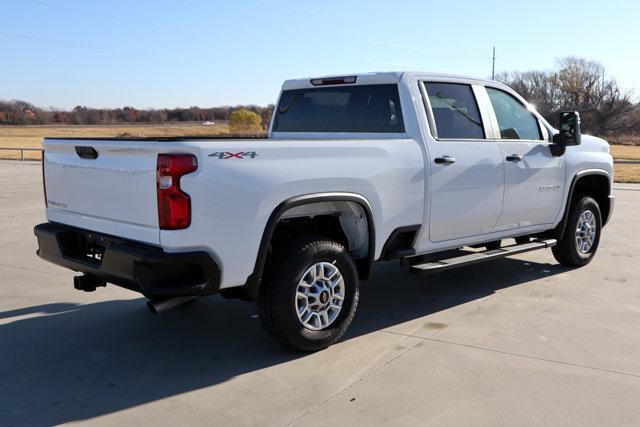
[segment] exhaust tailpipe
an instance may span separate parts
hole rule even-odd
[[[166,311],[170,309],[187,303],[196,299],[198,296],[181,296],[179,297],[170,297],[165,299],[155,300],[156,301],[150,300],[147,301],[147,306],[152,313],[155,314]]]

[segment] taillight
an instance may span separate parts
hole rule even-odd
[[[189,227],[191,220],[191,203],[189,195],[181,190],[180,185],[180,180],[181,176],[194,172],[197,168],[197,161],[196,157],[192,155],[176,154],[159,154],[157,161],[157,193],[159,225],[160,229],[170,230],[183,229]]]

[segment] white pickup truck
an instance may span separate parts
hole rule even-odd
[[[211,294],[258,301],[259,314],[268,333],[279,342],[297,351],[316,351],[335,343],[345,332],[354,317],[359,294],[359,281],[367,279],[374,261],[398,259],[415,271],[435,271],[550,247],[559,263],[570,266],[584,266],[594,257],[602,231],[613,210],[612,181],[613,163],[606,140],[580,134],[579,117],[575,112],[561,112],[557,131],[513,90],[497,82],[457,76],[411,72],[396,72],[292,80],[284,82],[267,139],[44,139],[43,171],[47,222],[35,227],[41,258],[80,272],[73,283],[77,289],[91,291],[109,282],[144,294],[152,311],[157,312]]]

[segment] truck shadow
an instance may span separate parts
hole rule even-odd
[[[0,376],[2,383],[0,406],[3,424],[49,425],[92,418],[199,389],[214,386],[237,376],[291,361],[306,356],[287,353],[272,342],[262,330],[254,304],[212,297],[173,310],[156,317],[149,313],[142,299],[108,301],[84,305],[57,303],[0,313]],[[567,271],[562,266],[504,258],[496,262],[429,275],[414,275],[393,263],[380,263],[375,266],[374,279],[362,285],[359,312],[346,340],[419,318],[488,296],[499,290]]]

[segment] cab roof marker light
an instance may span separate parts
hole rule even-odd
[[[310,83],[315,86],[328,85],[351,84],[356,83],[357,76],[345,76],[341,77],[332,77],[322,78],[310,79]]]

